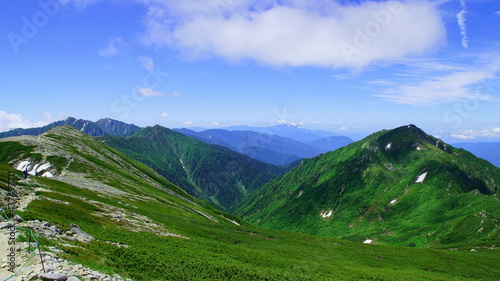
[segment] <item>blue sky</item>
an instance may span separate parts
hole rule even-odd
[[[159,124],[172,128],[193,126],[214,128],[235,125],[265,126],[290,124],[331,131],[339,135],[362,135],[411,123],[449,142],[468,141],[500,141],[500,2],[496,0],[405,1],[271,0],[127,0],[58,0],[22,1],[7,0],[0,3],[0,78],[0,131],[21,127],[38,126],[70,116],[92,120],[108,117],[143,126]]]

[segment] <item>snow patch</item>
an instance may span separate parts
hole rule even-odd
[[[421,174],[416,181],[416,183],[422,183],[425,179],[427,175],[427,172],[426,172],[422,174]]]
[[[240,224],[234,220],[232,220],[228,218],[227,218],[224,216],[223,216],[225,219],[238,226],[240,226]]]
[[[418,145],[417,150],[420,151],[421,149],[420,145],[419,147]]]
[[[16,169],[23,172],[27,170],[28,174],[35,176],[41,172],[42,172],[50,168],[52,164],[48,163],[42,165],[40,164],[36,164],[33,166],[34,165],[30,162],[28,161],[24,161],[20,163],[19,163]],[[50,177],[54,177],[53,176],[51,173],[47,173],[50,174]]]
[[[180,157],[179,159],[182,167],[186,173],[187,175],[188,173],[188,172],[184,164],[182,159]]]
[[[49,172],[45,172],[42,176],[42,177],[46,177],[49,178],[53,177],[53,174]]]
[[[392,145],[392,141],[391,143],[388,143],[385,148],[387,149],[385,150],[387,150],[391,149]]]
[[[320,217],[321,216],[324,218],[328,218],[332,216],[333,212],[333,210],[327,210],[325,211],[320,213]]]
[[[304,191],[300,191],[298,197],[296,198],[300,198],[302,196],[303,192]]]
[[[397,198],[395,199],[394,199],[389,203],[392,205],[393,205],[397,202]]]
[[[32,168],[30,169],[29,174],[32,175],[37,175],[38,168],[40,165],[41,164],[37,164]]]
[[[17,167],[17,170],[23,171],[27,169],[27,165],[28,167],[30,163],[29,161],[25,161],[21,162]]]
[[[51,167],[51,164],[49,163],[45,163],[47,164],[44,164],[38,167],[39,168],[35,171],[40,172],[47,169]]]
[[[362,243],[367,244],[372,244],[373,242],[373,240],[371,239],[367,239]]]

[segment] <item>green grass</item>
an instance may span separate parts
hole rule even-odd
[[[285,168],[262,163],[246,156],[242,155],[223,147],[206,143],[195,138],[189,137],[160,126],[143,128],[128,138],[108,136],[98,138],[115,149],[136,160],[147,165],[163,176],[195,197],[203,199],[222,209],[226,209],[243,198],[248,192],[253,190],[270,180],[284,173]]]
[[[50,221],[64,229],[69,228],[70,223],[75,223],[98,240],[87,244],[77,245],[83,248],[66,247],[67,258],[107,273],[116,273],[135,280],[497,280],[500,276],[500,269],[496,266],[500,258],[498,251],[482,249],[478,252],[422,249],[386,246],[374,246],[334,239],[267,230],[254,227],[212,222],[192,213],[185,213],[171,207],[167,204],[144,202],[136,212],[166,226],[174,232],[186,236],[190,239],[157,236],[146,232],[135,232],[120,228],[118,224],[90,214],[102,211],[92,204],[56,193],[72,187],[75,195],[95,199],[100,197],[92,192],[45,179],[44,184],[53,184],[51,191],[41,195],[71,203],[67,205],[46,200],[37,200],[30,205],[31,211],[37,219]],[[104,241],[120,242],[131,247],[125,248],[108,244]],[[123,206],[117,202],[104,201],[115,206]]]
[[[45,191],[37,192],[41,198],[32,202],[21,216],[47,221],[66,231],[74,223],[97,240],[84,244],[63,239],[59,240],[37,237],[43,247],[57,245],[65,251],[63,257],[108,274],[116,274],[135,280],[337,280],[500,280],[499,251],[483,248],[490,245],[483,240],[483,244],[452,244],[459,250],[414,248],[379,245],[370,245],[331,238],[269,230],[254,226],[188,195],[145,166],[83,135],[76,139],[60,136],[61,151],[75,158],[67,169],[81,172],[80,176],[107,183],[121,191],[128,192],[129,196],[108,195],[52,179],[39,177],[30,179],[32,185],[17,185],[17,190],[27,192],[34,187],[44,187]],[[112,219],[104,215],[116,207],[137,218],[145,216],[147,221],[156,223],[171,232],[189,239],[159,236],[140,228],[130,229],[130,225],[124,220]],[[293,197],[298,197],[298,191],[315,186],[307,183],[298,183],[287,191]],[[348,197],[347,204],[363,203],[360,190]],[[362,218],[369,222],[368,218],[376,216],[378,209],[374,208]],[[90,151],[78,149],[70,143],[85,143]],[[296,208],[319,208],[311,200],[308,205],[301,205]],[[0,175],[11,168],[7,165],[0,165]],[[199,211],[217,219],[218,223],[203,217]],[[343,189],[338,185],[332,185],[331,192],[339,192]],[[12,156],[22,146],[5,153]],[[238,221],[242,226],[237,226],[224,218]],[[130,247],[119,247],[108,242],[125,244]],[[311,172],[316,181],[322,176],[311,171]],[[412,224],[404,226],[409,230],[419,226]],[[363,209],[353,209],[354,213],[364,214]],[[445,204],[465,204],[461,200],[457,202],[451,201]],[[323,179],[321,185],[330,184],[329,179]],[[470,247],[478,248],[478,252],[470,252]],[[0,176],[0,183],[5,184],[5,177]],[[495,214],[489,212],[486,217],[494,218]],[[312,195],[306,192],[300,198]],[[17,153],[23,157],[31,156]]]
[[[462,150],[441,144],[436,146],[439,141],[417,129],[407,127],[376,133],[363,140],[329,153],[307,160],[284,176],[268,183],[249,195],[231,211],[244,218],[265,228],[347,239],[360,242],[368,238],[374,239],[379,243],[394,245],[425,247],[468,240],[473,241],[499,238],[500,203],[497,194],[500,183],[500,169]],[[423,172],[428,172],[424,183],[414,183]],[[332,210],[331,218],[321,218],[320,213]],[[486,209],[489,215],[483,219],[477,214]],[[391,149],[386,149],[388,143],[392,143]],[[398,200],[392,205],[391,200]]]

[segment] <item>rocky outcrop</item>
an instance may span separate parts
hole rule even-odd
[[[40,235],[45,237],[66,239],[72,241],[79,241],[83,243],[87,243],[95,239],[95,238],[80,229],[78,225],[72,224],[72,228],[68,231],[64,232],[54,225],[52,225],[48,222],[44,221],[41,222],[37,220],[32,221],[28,221],[25,226],[32,228],[36,232]]]

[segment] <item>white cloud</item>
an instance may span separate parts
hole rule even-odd
[[[164,96],[164,94],[153,90],[149,88],[141,88],[137,90],[137,94],[142,96],[149,97],[160,96]]]
[[[466,14],[468,13],[467,8],[465,1],[466,0],[460,0],[461,7],[461,11],[457,14],[457,21],[460,28],[461,33],[462,37],[462,44],[464,48],[468,48],[468,39],[466,21]]]
[[[163,114],[162,112],[160,116],[163,118],[168,118],[168,113],[167,112],[163,112]]]
[[[98,53],[99,55],[104,57],[107,56],[113,56],[119,53],[120,51],[120,49],[123,45],[123,40],[121,37],[118,37],[111,39],[108,43],[106,47],[102,48]]]
[[[136,91],[136,92],[138,95],[146,97],[155,97],[159,96],[164,97],[178,97],[182,95],[180,93],[175,91],[170,94],[165,94],[154,90],[149,88],[141,88]]]
[[[139,59],[138,60],[141,64],[146,70],[152,71],[155,69],[155,65],[153,60],[151,57],[147,56],[141,56],[137,58]]]
[[[500,16],[500,10],[496,12],[495,15]]]
[[[193,122],[191,121],[186,121],[185,120],[184,125],[188,126],[192,126],[193,124]]]
[[[49,112],[45,111],[42,112],[44,113],[42,113],[45,119],[47,120],[51,120],[53,119],[51,114]]]
[[[411,85],[400,85],[396,87],[385,90],[383,94],[374,95],[399,104],[409,104],[419,106],[423,106],[446,102],[452,102],[463,99],[474,100],[491,100],[493,96],[477,91],[474,85],[483,81],[491,76],[491,72],[469,71],[463,71],[439,76]]]
[[[462,139],[475,139],[479,137],[494,138],[500,138],[500,128],[498,127],[493,127],[493,128],[481,130],[465,130],[451,135],[452,137]]]
[[[476,139],[474,138],[476,137],[467,135],[461,134],[454,134],[450,135],[454,138],[456,138],[465,140],[472,139]]]
[[[217,126],[221,124],[218,122],[212,122],[212,125]]]
[[[184,54],[195,59],[214,56],[231,60],[251,59],[263,64],[277,66],[314,66],[340,68],[345,67],[358,69],[378,61],[389,61],[427,52],[443,41],[445,36],[445,27],[436,5],[428,1],[365,1],[359,4],[341,4],[335,1],[302,1],[242,0],[237,1],[225,0],[193,0],[175,1],[141,0],[149,5],[147,14],[144,21],[147,29],[143,39],[146,45],[165,46],[177,48]]]
[[[0,132],[7,131],[12,129],[21,128],[27,128],[38,127],[43,126],[48,124],[50,122],[44,121],[40,121],[34,122],[30,120],[19,114],[10,114],[5,111],[0,110]],[[47,112],[44,112],[45,117],[50,120],[50,119],[46,117],[51,115]]]

